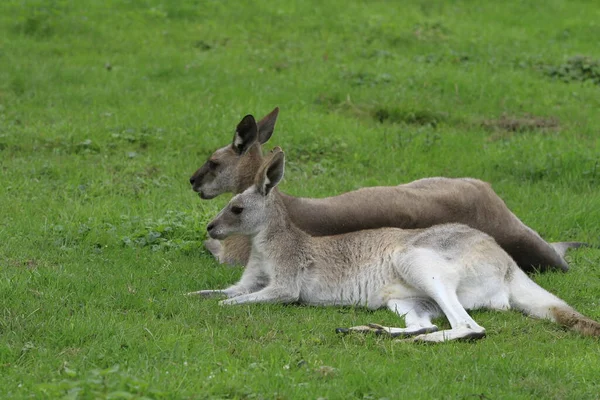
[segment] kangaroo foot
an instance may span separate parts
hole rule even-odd
[[[336,333],[346,334],[351,333],[373,333],[383,335],[387,335],[391,337],[407,337],[435,332],[438,331],[438,327],[434,325],[424,327],[422,326],[414,326],[403,328],[388,327],[377,324],[371,324],[373,323],[367,325],[350,327],[351,328],[337,328]]]

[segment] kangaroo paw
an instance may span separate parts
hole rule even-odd
[[[371,323],[367,325],[356,326],[348,328],[337,328],[335,332],[340,334],[359,333],[372,333],[380,335],[384,335],[396,338],[399,337],[406,337],[424,334],[434,332],[438,330],[437,326],[433,325],[426,327],[418,327],[402,328],[388,327],[377,324]]]
[[[360,333],[376,333],[379,329],[371,327],[372,326],[353,326],[355,327],[345,328],[336,328],[335,332],[339,334]]]
[[[201,291],[189,292],[184,295],[189,296],[212,297],[217,296],[223,296],[227,294],[222,290],[199,290]]]
[[[220,254],[222,251],[222,246],[219,240],[214,239],[210,238],[211,239],[207,239],[204,243],[205,246],[213,256],[219,260],[220,260]]]

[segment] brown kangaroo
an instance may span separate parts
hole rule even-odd
[[[460,339],[478,339],[485,336],[485,329],[472,319],[465,310],[479,308],[498,310],[515,309],[534,317],[548,319],[588,336],[600,337],[600,324],[580,314],[562,300],[536,284],[518,267],[513,259],[487,234],[461,224],[443,224],[424,229],[379,228],[331,236],[312,237],[295,226],[288,207],[276,188],[284,173],[284,153],[276,148],[258,172],[254,184],[229,202],[206,228],[212,238],[222,240],[233,234],[246,235],[251,241],[251,256],[239,283],[222,290],[203,290],[189,294],[204,296],[226,295],[228,299],[220,301],[221,305],[257,303],[301,303],[320,306],[337,305],[356,305],[374,309],[386,307],[405,319],[406,327],[402,328],[374,325],[354,327],[349,329],[338,328],[338,332],[359,331],[374,331],[396,336],[410,337],[412,341],[439,342]],[[452,328],[440,331],[431,319],[443,315],[447,317]]]
[[[286,207],[294,224],[307,233],[314,236],[337,234],[382,227],[395,227],[407,229],[425,228],[444,223],[461,223],[489,234],[517,263],[525,271],[569,270],[563,256],[568,249],[580,247],[584,243],[570,242],[547,243],[533,230],[521,222],[509,209],[488,183],[473,178],[447,178],[437,177],[421,179],[407,184],[395,186],[369,187],[326,198],[299,198],[281,193],[282,200]],[[225,192],[240,193],[252,185],[256,174],[263,162],[262,145],[269,140],[274,130],[279,110],[276,108],[257,123],[252,115],[245,116],[237,126],[232,143],[215,151],[190,179],[193,189],[204,199],[211,199]],[[247,237],[234,235],[223,240],[207,239],[206,246],[220,262],[246,265],[250,252],[250,243]]]

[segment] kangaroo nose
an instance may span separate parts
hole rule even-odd
[[[193,175],[189,180],[190,184],[193,186],[195,182],[195,179]]]
[[[215,225],[215,224],[211,222],[207,227],[207,230],[210,234],[210,231],[214,229]]]

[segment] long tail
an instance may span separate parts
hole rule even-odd
[[[547,319],[587,336],[600,337],[600,323],[593,320],[579,313],[561,299],[542,288],[529,278],[524,272],[515,267],[514,273],[510,282],[510,303],[512,307],[521,311],[530,316]]]

